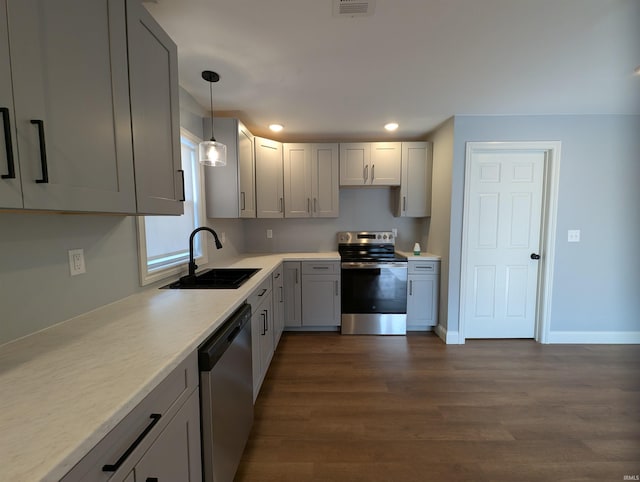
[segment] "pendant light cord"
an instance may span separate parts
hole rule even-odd
[[[212,83],[214,83],[210,81],[210,101],[211,129],[211,141],[215,141],[214,135],[213,116],[213,107],[212,88]]]

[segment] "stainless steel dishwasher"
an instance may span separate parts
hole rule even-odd
[[[251,306],[245,303],[228,318],[219,330],[200,347],[199,354],[202,448],[203,452],[203,473],[205,482],[232,482],[238,466],[253,423],[253,394],[251,340]]]

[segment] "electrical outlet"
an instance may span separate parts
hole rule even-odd
[[[272,239],[273,237],[273,233],[272,229],[267,229],[266,231],[266,235],[267,239]]]
[[[568,242],[580,242],[580,234],[581,234],[580,230],[568,230],[568,239],[567,237]]]
[[[68,250],[70,271],[71,276],[73,276],[86,273],[86,269],[84,257],[83,249],[77,249],[73,250]]]
[[[392,233],[395,239],[396,237],[397,239],[397,228],[392,228]]]

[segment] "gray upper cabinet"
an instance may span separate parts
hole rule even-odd
[[[239,174],[239,205],[240,218],[255,218],[257,213],[256,206],[256,189],[255,166],[254,137],[244,125],[239,122],[238,129],[238,152]]]
[[[313,217],[339,217],[339,167],[338,144],[329,143],[311,144],[311,175],[312,199],[311,204]]]
[[[10,68],[15,109],[8,117],[16,122],[10,126],[15,132],[14,159],[22,180],[23,208],[72,211],[135,212],[135,202],[127,62],[127,44],[124,2],[115,0],[86,2],[79,0],[20,0],[1,4],[3,24],[0,28],[0,57],[2,61],[1,86],[2,106],[11,109],[6,81],[9,74],[6,43],[8,30]],[[2,205],[16,207],[17,180],[9,182],[11,201],[5,201],[6,181],[2,179]]]
[[[399,186],[401,182],[401,142],[375,142],[365,143],[340,143],[340,186]]]
[[[371,144],[371,168],[370,181],[371,185],[390,186],[399,186],[401,182],[401,143],[397,142],[375,142]]]
[[[369,184],[369,173],[371,157],[371,144],[362,142],[364,143],[340,143],[340,186],[363,186]]]
[[[17,152],[15,146],[15,134],[11,127],[15,125],[15,110],[13,106],[13,93],[11,83],[11,77],[8,30],[6,11],[6,0],[0,0],[0,65],[2,65],[0,72],[0,122],[2,126],[0,137],[0,207],[9,208],[22,208],[22,197],[19,166],[17,162]]]
[[[402,142],[402,178],[400,187],[397,192],[396,216],[407,217],[425,217],[430,216],[431,208],[432,159],[432,145],[428,142]]]
[[[291,218],[310,217],[312,212],[311,171],[311,144],[283,144],[283,151],[284,181],[284,189],[285,217]]]
[[[0,145],[0,208],[20,208],[40,210],[91,212],[182,214],[182,179],[178,172],[180,161],[177,61],[176,47],[137,0],[61,0],[54,2],[43,0],[0,1],[0,99],[2,130]],[[11,176],[11,158],[15,177]]]
[[[254,137],[244,125],[236,119],[230,118],[214,118],[214,133],[217,140],[227,145],[227,165],[222,167],[205,167],[205,186],[207,209],[207,218],[256,218],[255,193],[255,176]],[[210,132],[211,127],[209,119],[205,119],[204,132]]]
[[[283,144],[284,162],[284,195],[285,217],[338,217],[339,213],[338,203],[339,175],[338,144],[314,144],[298,143],[298,144]]]
[[[256,186],[256,196],[257,218],[282,218],[284,213],[283,161],[282,146],[280,142],[258,137],[255,137]]]
[[[184,181],[181,172],[179,116],[179,99],[177,47],[138,0],[127,0],[127,31],[129,46],[129,69],[131,104],[131,115],[135,169],[137,212],[144,214],[169,214],[178,215],[183,213]]]

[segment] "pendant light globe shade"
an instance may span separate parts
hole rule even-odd
[[[227,149],[226,145],[214,140],[199,142],[199,162],[205,166],[218,167],[226,166],[227,160]]]
[[[207,70],[202,72],[202,78],[209,83],[210,88],[211,136],[210,140],[199,143],[199,162],[205,166],[218,167],[226,166],[227,156],[227,148],[225,144],[216,141],[214,137],[213,128],[214,121],[213,116],[213,105],[212,86],[214,82],[219,82],[220,76],[215,72]]]

